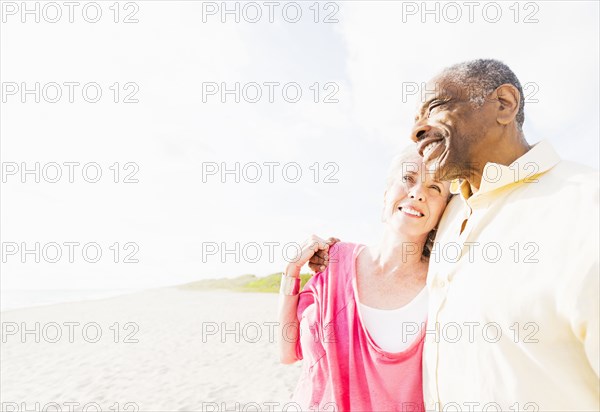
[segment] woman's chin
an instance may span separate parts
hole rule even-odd
[[[423,226],[423,222],[419,222],[418,220],[404,217],[400,217],[399,219],[394,219],[394,221],[387,225],[391,232],[400,237],[411,238],[416,238],[424,236],[429,233]]]

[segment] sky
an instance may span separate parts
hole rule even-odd
[[[134,2],[80,2],[72,12],[62,3],[31,2],[29,15],[19,2],[3,2],[0,29],[0,79],[3,91],[0,106],[1,214],[2,268],[1,289],[103,289],[159,287],[201,279],[255,274],[260,276],[281,271],[300,243],[311,234],[368,244],[376,242],[382,231],[381,212],[386,172],[393,154],[407,145],[419,93],[413,92],[445,66],[476,58],[495,58],[507,63],[520,79],[526,95],[524,133],[530,144],[547,138],[563,158],[598,168],[599,114],[598,2],[501,2],[418,2],[276,2],[276,7],[263,2],[138,1]]]

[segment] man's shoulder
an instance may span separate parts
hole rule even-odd
[[[551,179],[558,179],[566,182],[579,183],[583,183],[598,182],[599,176],[598,170],[580,163],[568,160],[562,160],[545,174]]]
[[[587,200],[593,203],[598,204],[599,193],[600,189],[600,176],[598,170],[579,163],[567,160],[561,160],[550,170],[537,177],[530,183],[526,185],[532,190],[558,198],[563,198],[568,201],[575,202],[578,200]]]

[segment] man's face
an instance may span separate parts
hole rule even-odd
[[[441,77],[436,77],[428,83],[423,103],[418,107],[411,139],[417,143],[417,150],[423,157],[424,162],[437,180],[452,180],[458,178],[468,178],[469,172],[475,168],[485,142],[485,137],[492,123],[491,113],[486,102],[481,108],[475,108],[469,99],[469,90],[465,87],[459,87],[456,83],[452,83]]]

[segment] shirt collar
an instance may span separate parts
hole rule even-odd
[[[485,165],[479,190],[477,192],[478,196],[518,182],[531,182],[538,176],[546,172],[556,165],[560,160],[560,158],[550,143],[545,139],[533,145],[531,149],[508,166],[502,165],[497,163],[489,162]],[[467,180],[454,180],[451,184],[450,189],[451,193],[460,194],[465,200],[473,195],[470,185]]]

